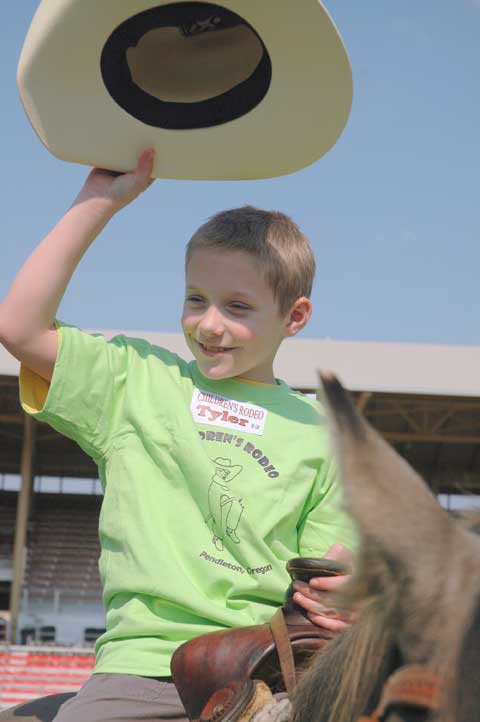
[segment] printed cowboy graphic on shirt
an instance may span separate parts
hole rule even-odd
[[[218,551],[224,551],[223,541],[226,535],[236,544],[240,544],[240,540],[236,533],[244,508],[242,500],[232,493],[229,486],[231,481],[244,469],[241,465],[232,465],[231,459],[218,457],[212,461],[216,467],[208,492],[209,516],[205,519],[206,523],[212,522],[213,542]]]

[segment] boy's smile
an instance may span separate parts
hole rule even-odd
[[[215,356],[223,353],[227,351],[232,351],[234,347],[220,347],[208,345],[198,342],[198,344],[202,350],[203,353],[210,356]]]
[[[297,332],[291,328],[291,312],[284,317],[280,315],[278,304],[259,269],[261,261],[247,252],[205,248],[195,250],[191,257],[186,274],[186,294],[182,319],[182,325],[187,344],[197,361],[200,372],[208,378],[217,379],[236,377],[247,380],[274,384],[273,361],[281,340]]]

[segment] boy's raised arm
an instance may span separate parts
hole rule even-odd
[[[57,310],[67,286],[76,268],[87,249],[115,213],[132,201],[151,184],[154,156],[153,150],[146,150],[141,154],[136,168],[133,172],[119,175],[98,169],[92,170],[74,203],[55,227],[31,254],[19,272],[6,296],[0,304],[0,341],[18,360],[49,381],[52,375],[58,349],[57,333],[54,326]]]

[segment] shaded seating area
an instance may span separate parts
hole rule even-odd
[[[36,496],[33,511],[29,525],[27,560],[24,582],[24,598],[28,604],[40,601],[52,602],[57,605],[83,603],[81,602],[101,603],[101,589],[98,571],[98,559],[100,551],[97,532],[98,518],[101,499],[93,496],[79,495],[56,495],[42,494]]]

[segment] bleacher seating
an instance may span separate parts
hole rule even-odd
[[[85,680],[90,676],[94,663],[94,657],[93,652],[84,650],[27,648],[18,646],[12,647],[0,647],[0,709],[24,702],[44,695],[78,690]]]
[[[24,583],[24,587],[28,592],[28,601],[52,599],[56,592],[60,603],[65,602],[101,601],[101,592],[98,568],[99,545],[97,528],[100,498],[89,496],[56,495],[53,502],[50,494],[37,495],[34,512],[31,517],[27,561]]]
[[[29,600],[52,600],[56,591],[61,602],[86,602],[101,603],[101,591],[98,570],[99,543],[98,538],[98,519],[101,497],[86,495],[36,494],[28,524],[27,555],[24,584]],[[13,557],[13,548],[17,495],[9,492],[1,492],[0,517],[0,562],[11,564]]]

